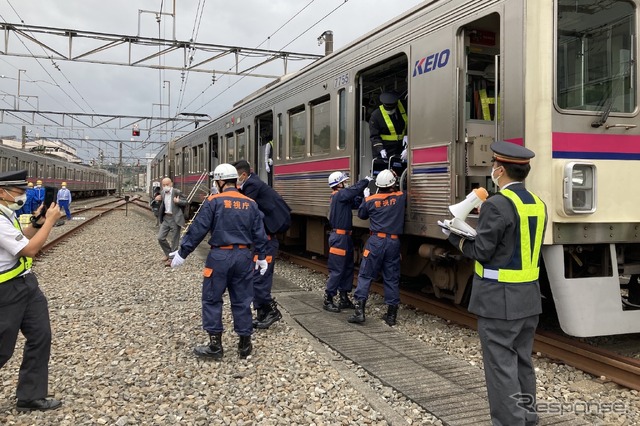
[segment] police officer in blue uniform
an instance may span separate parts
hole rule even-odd
[[[264,230],[262,214],[254,201],[238,192],[236,185],[238,175],[236,170],[231,164],[219,164],[213,174],[219,193],[209,196],[202,206],[183,238],[180,249],[170,254],[174,257],[170,266],[175,267],[182,265],[187,257],[210,232],[211,236],[208,242],[211,248],[205,264],[202,294],[202,306],[203,328],[210,335],[210,344],[196,347],[193,351],[197,356],[219,360],[223,357],[222,334],[223,330],[222,317],[223,294],[228,288],[234,322],[234,330],[239,336],[238,352],[241,359],[246,357],[252,352],[251,335],[253,330],[252,323],[251,303],[253,298],[253,268],[252,253],[249,246],[253,244],[258,257],[255,268],[263,275],[267,269],[265,255],[267,244],[267,236]]]
[[[523,182],[530,172],[530,160],[535,154],[528,149],[512,143],[500,141],[490,144],[494,154],[491,178],[500,191],[482,204],[474,241],[443,230],[448,236],[448,240],[466,256],[476,261],[469,310],[478,316],[478,331],[483,351],[484,368],[492,420],[494,426],[536,425],[537,419],[535,409],[536,379],[531,357],[534,337],[539,315],[542,311],[540,288],[538,283],[540,255],[547,219],[546,206],[537,196],[526,189]]]
[[[254,298],[253,305],[256,310],[256,319],[254,323],[254,328],[267,329],[274,323],[282,318],[282,314],[278,311],[277,304],[271,294],[275,261],[279,247],[278,234],[286,231],[291,223],[290,208],[281,196],[272,188],[251,171],[250,164],[244,159],[233,164],[238,172],[238,186],[241,193],[254,200],[264,215],[264,226],[269,239],[266,257],[269,266],[267,272],[263,275],[254,274]]]
[[[372,178],[366,178],[349,187],[345,187],[344,182],[348,180],[348,176],[339,170],[330,174],[328,181],[329,186],[332,190],[330,206],[329,220],[332,230],[329,236],[329,255],[327,264],[329,275],[326,286],[323,308],[330,312],[338,312],[342,309],[355,308],[348,295],[353,286],[353,275],[354,271],[352,229],[352,210],[358,208],[362,200],[363,192]],[[340,299],[338,304],[334,304],[334,297],[339,291]]]
[[[379,189],[378,193],[365,198],[358,211],[358,217],[370,220],[370,236],[365,246],[354,297],[355,301],[355,312],[347,321],[353,323],[365,323],[365,307],[372,281],[382,272],[384,284],[384,300],[388,307],[387,313],[382,317],[390,327],[396,324],[397,313],[399,302],[400,256],[400,246],[399,235],[403,233],[406,199],[406,195],[395,188],[397,177],[393,171],[387,169],[380,172],[376,178],[375,184]]]
[[[40,216],[41,207],[36,210],[30,225],[23,228],[19,223],[15,214],[26,202],[27,170],[0,173],[0,369],[13,356],[19,331],[26,337],[17,388],[17,402],[16,407],[18,411],[49,410],[58,408],[62,405],[59,400],[47,398],[48,392],[48,366],[51,348],[51,330],[47,299],[39,287],[38,279],[31,270],[32,259],[44,245],[52,228],[63,213],[52,203],[46,211],[45,217]]]

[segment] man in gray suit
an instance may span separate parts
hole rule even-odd
[[[166,266],[170,266],[169,252],[170,253],[178,249],[181,231],[181,227],[185,225],[185,220],[182,208],[187,204],[186,199],[179,190],[173,188],[173,184],[171,178],[164,178],[162,181],[162,192],[154,198],[160,202],[158,216],[160,223],[160,227],[157,238],[165,256],[163,260]],[[172,232],[171,245],[168,241],[168,236]]]
[[[493,426],[528,426],[537,424],[536,404],[536,379],[531,357],[534,337],[539,315],[542,311],[539,282],[540,254],[547,221],[546,206],[537,196],[526,189],[523,182],[531,169],[529,162],[536,154],[521,145],[500,141],[490,145],[494,153],[491,178],[500,191],[485,201],[480,211],[475,240],[464,238],[444,230],[449,242],[460,249],[465,256],[476,260],[469,311],[478,315],[478,332],[481,341],[486,382]]]

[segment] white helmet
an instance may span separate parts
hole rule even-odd
[[[219,165],[215,168],[213,172],[213,176],[214,180],[229,180],[238,178],[238,173],[235,167],[228,163],[224,163]]]
[[[328,184],[330,188],[332,188],[340,183],[345,181],[349,179],[348,175],[342,172],[338,171],[331,173],[328,178]]]
[[[396,176],[394,172],[388,169],[383,170],[377,175],[375,183],[377,187],[381,188],[385,188],[392,187],[396,182]]]

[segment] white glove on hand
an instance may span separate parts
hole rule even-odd
[[[270,173],[270,167],[268,163],[266,163],[265,168],[265,170],[268,172],[266,173]]]
[[[406,161],[407,157],[407,150],[406,148],[402,151],[401,155],[401,159],[402,161]]]
[[[168,257],[172,257],[171,265],[172,269],[180,266],[184,264],[185,260],[179,255],[179,251],[177,250],[175,251],[170,253]]]
[[[366,176],[365,179],[366,179],[370,182],[374,180],[374,178],[370,176]]]
[[[370,196],[370,190],[368,187],[364,189],[363,192],[364,197],[366,198]]]
[[[268,165],[271,166],[273,165],[273,161],[270,157],[268,160]]]
[[[405,150],[408,145],[408,136],[404,136],[403,139],[403,147],[405,147]]]
[[[437,221],[438,225],[441,226],[442,231],[447,237],[450,235],[451,231],[449,230],[447,225],[441,221]]]
[[[255,270],[258,270],[259,267],[260,271],[260,275],[264,275],[266,272],[268,268],[268,262],[264,259],[260,260],[260,259],[256,261]]]
[[[385,159],[387,158],[387,154],[386,149],[382,149],[380,152],[380,154],[381,158]]]

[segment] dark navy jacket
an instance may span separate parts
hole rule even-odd
[[[186,258],[199,244],[210,231],[211,237],[208,242],[211,247],[227,246],[233,244],[248,245],[254,244],[254,250],[258,255],[260,259],[264,259],[268,240],[263,225],[263,216],[255,202],[249,198],[241,194],[234,188],[227,188],[222,193],[209,196],[202,206],[183,238],[179,252],[181,258]]]
[[[349,187],[334,191],[331,196],[329,220],[330,224],[333,229],[352,230],[352,210],[358,208],[362,200],[362,196],[363,190],[367,187],[369,182],[366,178]]]
[[[291,223],[290,208],[281,196],[271,187],[254,174],[251,173],[240,189],[241,193],[250,198],[256,202],[260,210],[264,215],[264,224],[266,232],[270,234],[285,232],[289,227]]]
[[[370,231],[398,235],[403,233],[405,212],[406,196],[401,190],[396,192],[374,194],[366,198],[361,205],[358,212],[358,217],[362,219],[370,218]]]

